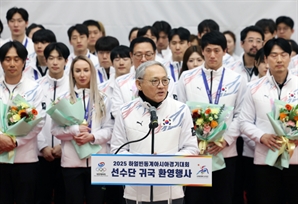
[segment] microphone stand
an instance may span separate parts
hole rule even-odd
[[[149,130],[147,134],[142,138],[137,140],[126,142],[128,143],[125,143],[119,147],[115,153],[115,155],[125,146],[129,144],[141,141],[148,137],[151,130],[152,130],[151,126],[151,122],[149,125]],[[140,202],[136,201],[137,204],[141,204],[143,202]],[[154,133],[154,130],[153,131]]]
[[[131,141],[128,142],[120,146],[115,153],[116,154],[125,146],[129,144],[141,141],[148,137],[151,130],[152,137],[151,138],[151,154],[154,154],[154,130],[158,125],[159,124],[155,121],[152,121],[152,119],[149,125],[149,130],[147,134],[142,138],[137,140]],[[151,184],[150,189],[150,202],[153,203],[153,187]]]
[[[152,121],[149,125],[150,130],[152,130],[151,133],[152,137],[151,138],[151,154],[154,154],[154,130],[157,126],[157,123],[152,123]],[[153,203],[153,187],[151,184],[150,189],[150,202]]]
[[[154,128],[155,130],[154,124],[153,126],[151,122],[149,126],[150,130],[152,130],[151,135],[152,135],[151,142],[151,154],[154,154]]]

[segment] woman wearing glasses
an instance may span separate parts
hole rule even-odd
[[[81,204],[85,202],[87,203],[103,203],[103,196],[104,192],[101,186],[91,185],[91,163],[90,156],[81,160],[76,151],[72,139],[79,146],[89,143],[92,145],[100,145],[101,149],[96,153],[103,154],[108,153],[108,143],[111,138],[111,134],[113,126],[113,121],[110,115],[110,104],[107,97],[97,89],[97,85],[96,72],[92,62],[85,56],[77,56],[72,62],[69,75],[70,90],[69,91],[70,102],[75,103],[80,98],[84,106],[86,124],[77,125],[73,125],[69,127],[60,127],[54,124],[51,133],[61,140],[62,155],[61,160],[62,171],[65,183],[66,195],[66,203],[72,204],[76,203]]]
[[[154,148],[153,152],[156,154],[168,154],[191,155],[198,154],[198,150],[196,138],[192,136],[191,129],[193,125],[190,111],[186,105],[173,99],[168,96],[168,86],[170,81],[167,75],[166,69],[161,63],[154,61],[149,61],[140,65],[136,72],[136,86],[139,91],[139,97],[128,103],[125,103],[120,109],[120,114],[116,117],[111,144],[111,150],[114,154],[119,147],[127,142],[139,139],[145,136],[148,131],[148,126],[150,122],[150,115],[149,111],[153,105],[156,109],[156,115],[158,116],[157,127],[155,134]],[[136,197],[141,198],[142,202],[150,202],[167,203],[170,196],[173,200],[173,204],[182,204],[184,195],[183,190],[181,186],[173,186],[170,194],[169,187],[155,186],[142,187],[137,197],[137,187],[133,186],[126,186],[124,192],[124,196],[128,204],[136,203]],[[122,154],[128,153],[137,154],[151,154],[151,139],[148,137],[141,141],[125,146],[118,152]],[[170,124],[166,122],[164,121],[170,121]]]

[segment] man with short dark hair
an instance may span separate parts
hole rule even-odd
[[[155,27],[148,25],[150,26],[145,26],[139,29],[137,35],[137,37],[147,37],[154,41],[155,45],[156,44],[159,37],[158,33]]]
[[[219,31],[219,26],[214,20],[210,19],[206,19],[204,20],[198,24],[198,37],[200,40],[203,36],[205,34],[212,31]]]
[[[23,8],[20,8],[14,7],[10,9],[9,9],[6,14],[7,23],[11,33],[11,37],[3,42],[3,45],[5,42],[17,40],[15,41],[18,41],[23,44],[26,48],[28,52],[28,56],[30,56],[33,52],[34,54],[34,48],[32,40],[26,36],[26,28],[28,25],[29,15],[27,11]]]
[[[155,58],[155,54],[156,46],[154,42],[150,38],[144,37],[138,37],[131,42],[130,47],[130,55],[134,68],[134,69],[131,73],[118,77],[115,82],[112,101],[113,106],[112,107],[112,115],[116,118],[119,111],[119,107],[125,103],[134,99],[138,97],[138,91],[135,85],[135,71],[143,63],[147,61],[153,61]],[[174,82],[170,79],[169,90],[169,96],[175,98],[177,97],[175,89]]]
[[[277,18],[275,22],[277,29],[277,37],[286,39],[287,40],[291,39],[291,37],[294,32],[294,23],[293,19],[287,16],[281,16]]]
[[[247,84],[251,81],[257,80],[259,77],[259,73],[257,67],[255,67],[255,56],[259,49],[263,47],[264,36],[263,32],[260,27],[256,26],[248,26],[242,30],[240,35],[241,45],[244,52],[240,59],[227,65],[227,69],[230,69],[242,75],[243,79]],[[254,155],[254,142],[249,139],[246,135],[242,134],[237,140],[238,161],[236,166],[237,170],[234,197],[239,200],[234,202],[243,202],[243,196],[244,188],[247,193],[247,199],[249,202],[253,202],[252,193],[253,189],[250,184],[253,183],[253,178],[249,177],[251,175],[248,169],[252,168],[253,163],[252,163]],[[249,181],[250,182],[246,182],[246,178],[249,178]],[[244,165],[246,167],[243,171],[242,169]]]
[[[178,81],[180,71],[182,67],[183,57],[185,52],[190,45],[189,39],[190,35],[190,31],[182,27],[178,27],[180,28],[175,28],[170,31],[169,34],[169,47],[171,51],[172,55],[171,59],[164,63],[164,65],[167,69],[169,75],[173,78],[174,82]]]
[[[132,66],[132,61],[130,55],[130,51],[129,47],[123,45],[119,45],[121,46],[116,47],[112,50],[110,55],[110,59],[112,62],[112,64],[115,69],[115,78],[116,78],[125,74],[129,73]]]
[[[165,21],[157,21],[152,25],[157,31],[159,36],[156,44],[157,46],[157,55],[164,59],[166,61],[171,58],[171,52],[169,48],[169,43],[168,36],[171,29],[171,27],[169,23]]]
[[[101,39],[99,38],[103,37],[103,33],[100,26],[98,21],[92,20],[87,20],[82,23],[85,25],[86,25],[89,31],[88,48],[91,53],[95,55],[96,55],[96,52],[95,45],[98,39]]]
[[[202,53],[204,56],[205,62],[202,66],[183,72],[177,84],[178,99],[182,102],[191,101],[214,104],[230,106],[234,108],[230,116],[227,120],[227,129],[223,135],[223,139],[220,146],[212,142],[208,143],[208,154],[215,155],[222,151],[226,167],[212,172],[212,188],[200,187],[186,187],[186,203],[211,203],[215,204],[220,203],[232,203],[233,188],[235,172],[235,166],[237,153],[236,148],[236,140],[240,133],[239,128],[235,120],[238,116],[240,112],[240,107],[244,93],[245,93],[246,84],[241,75],[237,73],[225,68],[223,64],[223,56],[225,55],[227,44],[225,36],[218,31],[212,31],[205,34],[201,40]]]
[[[29,60],[27,60],[26,66],[23,72],[24,75],[34,80],[37,80],[41,78],[47,74],[48,68],[46,64],[46,60],[44,56],[44,50],[48,44],[53,43],[51,42],[56,42],[56,38],[54,33],[50,30],[44,29],[43,29],[36,31],[33,35],[32,40],[34,44],[35,53],[30,56],[29,55]]]
[[[114,37],[110,36],[106,36],[98,39],[95,45],[95,48],[100,66],[105,70],[105,74],[109,80],[111,76],[112,78],[115,73],[115,69],[112,67],[112,63],[110,59],[110,54],[113,49],[118,46],[119,46],[119,41]]]
[[[258,50],[262,48],[264,43],[264,35],[262,29],[257,26],[248,26],[242,30],[240,35],[241,45],[243,49],[244,52],[242,56],[240,56],[240,59],[227,65],[226,67],[242,75],[244,79],[245,79],[247,83],[253,80],[258,78],[258,71],[254,64],[255,56]]]
[[[198,24],[198,38],[201,39],[203,35],[204,35],[209,32],[214,31],[220,31],[219,25],[213,20],[211,19],[206,19],[204,20]],[[228,65],[230,63],[234,62],[235,60],[232,56],[227,53],[225,53],[225,55],[223,57],[223,65]]]
[[[276,27],[275,22],[271,19],[260,19],[260,20],[256,22],[255,26],[257,26],[261,28],[264,34],[264,44],[269,40],[273,38],[275,38],[276,34]]]
[[[48,114],[47,117],[46,122],[41,132],[38,136],[39,164],[39,176],[37,188],[36,203],[45,203],[49,204],[53,201],[58,204],[62,204],[65,203],[65,187],[64,185],[61,167],[61,141],[59,140],[51,134],[51,125],[52,119]],[[69,92],[69,77],[64,74],[64,68],[67,62],[68,57],[70,53],[69,50],[65,44],[58,42],[59,43],[54,42],[49,44],[44,51],[44,55],[48,69],[47,74],[37,82],[43,90],[46,106],[50,107],[54,100],[58,100],[67,96]]]
[[[12,164],[1,158],[0,165],[0,203],[35,203],[36,184],[38,177],[38,168],[37,145],[37,136],[41,130],[44,124],[44,119],[42,119],[27,135],[13,139],[13,137],[4,133],[0,129],[0,154],[9,152],[15,150],[14,154],[15,156],[12,161]],[[45,111],[42,105],[43,99],[43,95],[42,90],[36,82],[28,78],[23,76],[22,72],[25,65],[28,53],[25,47],[19,41],[9,41],[0,48],[0,61],[4,72],[4,76],[0,82],[0,100],[5,104],[11,107],[13,98],[19,95],[25,99],[29,103],[31,107],[36,109],[38,116],[42,118],[45,116]],[[5,114],[2,111],[1,114]],[[2,118],[1,120],[7,120]]]
[[[293,150],[293,154],[291,158],[289,156],[289,168],[278,169],[277,167],[267,165],[265,161],[269,150],[276,151],[280,151],[280,144],[281,135],[277,136],[275,131],[268,118],[267,114],[274,110],[274,101],[277,100],[283,101],[296,107],[298,100],[298,78],[292,75],[288,70],[288,66],[290,61],[291,47],[286,39],[278,38],[269,40],[264,47],[265,62],[269,65],[269,70],[265,76],[255,81],[251,82],[244,99],[240,116],[239,116],[241,132],[242,132],[255,142],[254,161],[254,168],[250,173],[254,177],[255,183],[254,187],[255,195],[255,203],[270,203],[274,204],[285,203],[298,203],[298,198],[296,190],[298,187],[298,159],[298,141],[294,140],[295,145]]]
[[[34,33],[39,30],[44,29],[46,28],[44,26],[40,24],[33,23],[27,27],[26,30],[26,35],[30,38],[32,39]]]
[[[109,80],[99,85],[99,89],[101,90],[108,95],[108,97],[112,98],[116,78],[117,78],[123,75],[130,73],[130,72],[132,65],[132,61],[130,57],[130,51],[129,47],[123,45],[119,45],[121,46],[118,46],[113,49],[112,50],[110,54],[110,60],[112,63],[112,68],[113,66],[115,72],[114,74],[110,76]]]
[[[77,24],[75,25],[70,27],[67,32],[70,44],[73,46],[73,50],[74,52],[69,55],[67,63],[65,69],[66,73],[68,74],[72,62],[75,57],[80,55],[87,56],[92,62],[96,70],[98,83],[101,83],[107,80],[107,77],[104,70],[100,66],[98,62],[98,58],[96,56],[89,52],[88,47],[87,49],[88,45],[89,32],[87,26],[82,24]]]
[[[137,37],[145,37],[150,38],[156,45],[158,40],[159,40],[159,36],[158,32],[156,28],[152,26],[145,26],[143,27],[138,30]],[[154,60],[159,62],[164,63],[164,59],[160,56],[156,54]]]

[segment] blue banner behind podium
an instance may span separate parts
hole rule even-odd
[[[123,155],[101,154],[92,154],[91,164],[92,184],[95,185],[174,185],[197,186],[212,186],[212,156],[191,156],[169,155]]]

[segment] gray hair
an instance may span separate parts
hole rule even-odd
[[[136,69],[135,79],[139,79],[144,77],[145,72],[146,68],[156,65],[157,65],[163,68],[167,74],[167,71],[163,64],[159,63],[161,62],[153,61],[147,61],[143,63]]]

